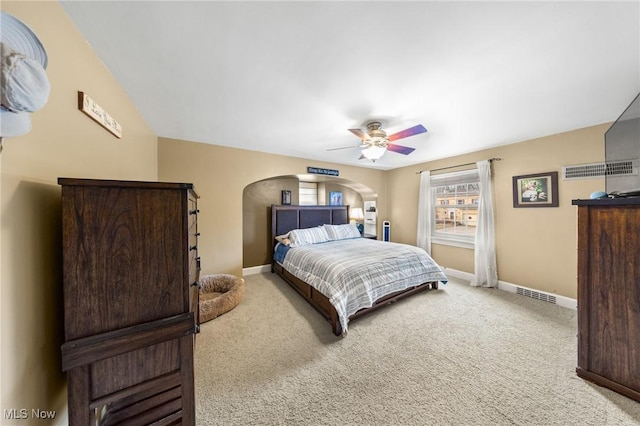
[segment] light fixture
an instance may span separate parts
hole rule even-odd
[[[386,145],[384,142],[380,143],[380,141],[373,141],[373,143],[368,144],[367,148],[363,149],[361,153],[365,157],[370,160],[374,162],[382,156],[386,151]]]
[[[389,141],[386,133],[381,128],[381,123],[376,121],[367,124],[368,132],[367,130],[368,139],[363,142],[368,146],[362,150],[362,155],[373,162],[377,160],[386,152]]]
[[[361,208],[352,208],[350,212],[350,219],[357,221],[360,220],[364,220],[363,209]]]
[[[360,234],[363,234],[364,230],[364,225],[359,221],[364,221],[364,216],[363,209],[361,208],[351,208],[350,211],[350,221],[354,222]]]

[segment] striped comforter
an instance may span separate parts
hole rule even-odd
[[[406,289],[426,282],[435,281],[447,282],[447,278],[443,271],[425,251],[417,247],[396,243],[379,241],[363,238],[356,238],[302,246],[289,249],[281,265],[293,275],[309,284],[326,296],[337,311],[344,335],[347,331],[348,318],[360,309],[371,307],[376,300],[388,294]]]

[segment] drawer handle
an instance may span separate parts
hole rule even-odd
[[[193,245],[195,246],[191,246],[189,249],[190,251],[197,250],[197,245]]]
[[[199,290],[201,287],[200,283],[197,281],[196,281],[192,283],[191,286],[196,287],[198,287]]]
[[[196,232],[194,235],[196,236],[194,237],[199,237],[201,235],[200,232]]]
[[[197,209],[189,211],[189,213],[190,215],[194,215],[199,213],[199,209]]]

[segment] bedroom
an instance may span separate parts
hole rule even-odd
[[[599,162],[603,160],[603,135],[610,122],[587,123],[578,129],[420,164],[386,171],[283,156],[159,137],[152,131],[124,92],[77,31],[60,5],[54,2],[33,3],[2,1],[2,10],[12,13],[29,23],[45,42],[51,61],[47,71],[54,88],[46,108],[33,116],[33,130],[23,137],[4,140],[1,158],[2,237],[2,393],[3,407],[28,406],[64,411],[66,396],[64,376],[60,369],[59,347],[63,330],[58,322],[60,299],[59,237],[55,230],[59,223],[60,191],[56,181],[59,176],[153,180],[174,180],[195,182],[202,197],[201,210],[210,214],[203,223],[202,234],[214,236],[203,248],[204,272],[225,272],[242,275],[242,194],[245,187],[258,181],[279,176],[299,175],[308,165],[338,169],[344,179],[365,184],[376,193],[380,202],[378,215],[392,222],[394,241],[411,243],[415,241],[417,200],[404,194],[417,194],[419,181],[415,172],[427,168],[439,168],[495,157],[504,159],[495,165],[495,178],[499,267],[500,280],[576,299],[576,211],[569,200],[585,197],[604,186],[601,178],[559,183],[560,207],[552,209],[512,209],[511,176],[562,169],[567,165]],[[77,90],[86,90],[126,126],[123,140],[117,140],[77,111],[75,95]],[[465,272],[473,271],[473,251],[445,246],[434,246],[434,256],[443,266]],[[612,122],[638,91],[637,81],[611,118]],[[545,265],[531,275],[531,265]]]

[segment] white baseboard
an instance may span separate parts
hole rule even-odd
[[[461,279],[465,281],[471,282],[473,280],[474,276],[475,275],[462,271],[460,271],[455,269],[444,267],[446,268],[443,268],[446,275],[452,277]]]
[[[263,265],[246,268],[243,268],[243,276],[257,274],[271,271],[271,266],[272,265],[268,264],[267,265]]]
[[[555,304],[571,309],[577,310],[577,300],[572,298],[542,291],[522,286],[499,280],[498,283],[498,289],[517,294],[525,293],[526,294],[541,295],[545,297],[533,297],[539,299],[548,301],[547,298],[553,299]],[[449,268],[443,268],[446,275],[470,282],[473,280],[474,276],[473,274]]]

